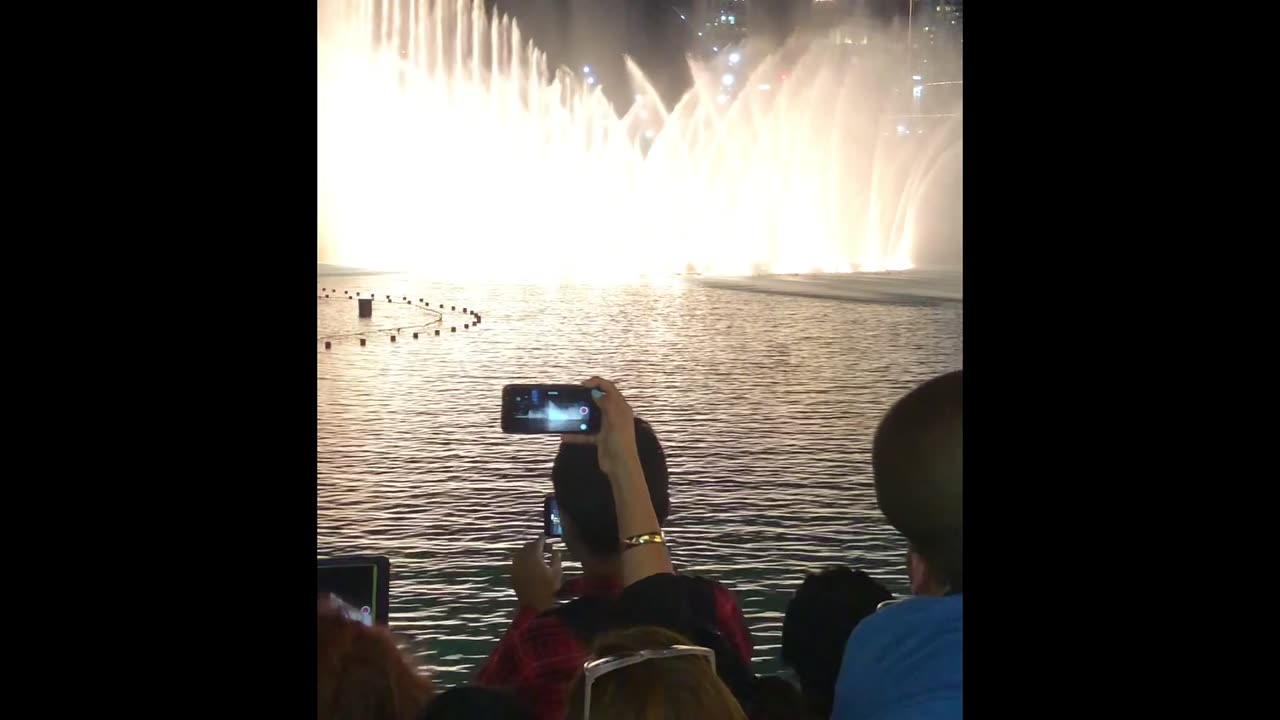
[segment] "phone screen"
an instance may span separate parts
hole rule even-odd
[[[504,432],[518,434],[592,434],[599,431],[601,419],[600,412],[594,401],[592,389],[579,385],[509,385],[503,388],[502,409],[502,428]]]
[[[354,619],[370,626],[387,623],[387,619],[379,615],[379,583],[386,583],[387,579],[380,576],[378,564],[355,561],[320,565],[318,569],[318,592],[331,594],[342,603],[334,603]]]
[[[562,536],[561,518],[556,498],[554,494],[549,494],[544,499],[543,515],[544,527],[544,534],[550,538],[558,538]]]

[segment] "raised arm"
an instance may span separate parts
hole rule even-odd
[[[630,585],[650,575],[673,572],[665,544],[660,542],[628,543],[636,538],[653,539],[661,536],[661,529],[649,494],[637,448],[633,410],[613,383],[595,376],[583,384],[594,389],[595,402],[602,412],[601,432],[594,437],[564,436],[563,441],[573,443],[593,442],[597,447],[599,465],[609,478],[616,508],[619,542],[622,547],[621,566],[624,585]]]

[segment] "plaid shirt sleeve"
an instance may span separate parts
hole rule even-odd
[[[555,616],[540,615],[526,608],[522,608],[504,637],[477,675],[476,682],[485,686],[511,688],[539,720],[560,720],[564,714],[568,692],[587,655],[587,650],[572,629]]]
[[[516,657],[522,631],[537,614],[529,608],[521,606],[507,631],[477,674],[476,679],[477,684],[492,686],[505,686],[514,685],[519,673],[520,667]]]
[[[718,628],[742,660],[746,668],[751,668],[753,651],[753,642],[743,614],[735,594],[721,583],[715,583],[715,611]]]

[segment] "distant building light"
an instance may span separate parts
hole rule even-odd
[[[702,32],[698,32],[697,35],[702,38],[703,34]]]
[[[713,51],[718,53],[719,50],[718,47],[714,47],[713,45]]]
[[[729,55],[729,63],[732,65],[737,64],[741,60],[741,56],[739,52],[734,52]]]
[[[904,136],[910,133],[907,127],[903,125],[898,125],[896,129],[899,136]]]
[[[587,84],[590,85],[594,85],[596,81],[594,77],[590,76],[588,76],[586,80]]]
[[[914,75],[913,74],[912,79],[918,81],[922,80],[922,76],[920,75]]]
[[[647,129],[644,134],[647,139],[653,139],[657,133],[653,129]]]
[[[717,102],[722,105],[728,102],[729,98],[728,95],[722,94],[717,97]]]
[[[736,24],[735,19],[736,18],[732,15],[728,17],[728,23],[732,25],[732,24]],[[954,25],[954,20],[953,23]]]
[[[584,66],[582,71],[586,74],[590,74],[591,70],[589,66]]]
[[[734,75],[727,73],[722,78],[722,84],[727,87],[733,85],[735,80]]]
[[[758,90],[764,91],[768,91],[772,89],[770,84],[761,84],[758,86]]]

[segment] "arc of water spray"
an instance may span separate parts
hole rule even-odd
[[[763,59],[733,85],[741,90],[729,103],[719,103],[721,67],[691,61],[695,85],[667,111],[642,70],[628,59],[626,71],[645,105],[618,116],[598,87],[588,87],[567,68],[548,69],[545,55],[529,44],[511,17],[488,15],[481,0],[335,0],[320,4],[320,212],[321,260],[375,268],[428,270],[456,279],[472,275],[485,278],[662,274],[694,268],[707,273],[797,272],[908,267],[918,243],[919,217],[931,211],[919,202],[946,170],[937,160],[959,152],[959,140],[902,141],[881,136],[876,118],[885,99],[873,73],[849,71],[847,48],[817,42]]]

